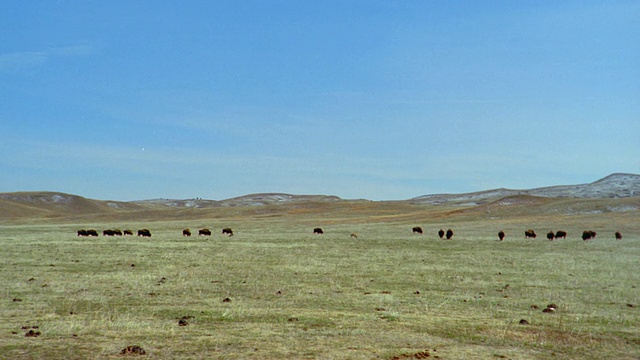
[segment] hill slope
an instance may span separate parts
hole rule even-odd
[[[613,174],[590,184],[555,186],[524,190],[497,189],[472,193],[427,195],[401,201],[374,202],[366,200],[344,200],[336,196],[314,195],[295,195],[279,193],[254,194],[223,200],[188,199],[183,200],[160,199],[126,202],[97,200],[56,192],[26,192],[0,193],[0,220],[53,219],[74,221],[81,219],[167,219],[220,216],[238,216],[242,214],[265,214],[292,215],[313,213],[340,216],[350,216],[360,212],[362,216],[390,216],[395,218],[402,214],[431,209],[443,214],[456,209],[465,209],[464,214],[479,211],[503,212],[507,215],[516,209],[547,214],[576,214],[597,211],[637,211],[640,207],[640,175],[628,174]],[[567,199],[576,201],[567,204]],[[535,203],[545,205],[531,206]]]
[[[640,196],[640,175],[616,173],[588,184],[555,186],[537,188],[526,190],[516,190],[503,188],[485,191],[461,194],[446,194],[426,195],[407,200],[411,203],[416,204],[442,204],[446,203],[470,206],[482,204],[498,200],[498,199],[510,196],[527,195],[531,196],[555,198],[601,199],[637,197]]]

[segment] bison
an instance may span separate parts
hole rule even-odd
[[[441,228],[438,232],[438,236],[442,239],[445,235],[445,231],[442,229]]]
[[[413,227],[412,230],[413,233],[423,234],[423,231],[421,227],[415,226],[417,227]]]
[[[446,232],[446,236],[447,240],[449,240],[453,237],[454,233],[453,233],[452,229],[448,229]]]
[[[622,236],[620,232],[618,231],[616,232],[615,233],[615,239],[618,240],[622,240]]]
[[[96,237],[98,237],[99,236],[97,231],[93,229],[90,229],[85,232],[87,232],[87,236]]]
[[[498,235],[499,239],[499,241],[503,241],[505,237],[505,235],[504,231],[500,230],[502,231],[499,231]]]
[[[133,236],[133,231],[129,229],[127,229],[123,231],[123,235],[126,236]]]
[[[552,231],[551,231],[547,233],[547,238],[549,241],[553,241],[555,237],[555,233]]]
[[[103,231],[103,236],[114,236],[115,234],[113,230],[108,229]]]
[[[87,231],[83,229],[82,230],[78,230],[77,232],[77,236],[81,236],[85,237],[88,236]]]
[[[192,235],[190,229],[187,228],[182,231],[182,235],[185,237],[190,237]]]
[[[350,236],[350,238],[354,238],[356,239],[358,238],[358,234],[356,233],[351,233]]]
[[[151,237],[151,232],[147,229],[141,229],[137,231],[137,236],[142,237]]]
[[[211,236],[211,231],[209,229],[205,228],[201,229],[199,229],[199,231],[198,235],[201,236]]]
[[[314,234],[322,234],[324,233],[322,229],[318,227],[316,228],[314,228],[313,231]]]
[[[233,236],[234,234],[232,229],[227,227],[228,228],[223,228],[222,230],[222,234],[227,234],[229,236]]]
[[[534,230],[533,230],[530,229],[525,231],[525,238],[536,238],[537,236],[537,235]]]
[[[589,230],[585,230],[584,232],[583,230],[582,239],[585,241],[589,241],[587,240],[595,239],[596,235],[596,232]]]
[[[567,233],[568,232],[560,230],[555,233],[555,238],[557,239],[561,238],[566,239]]]

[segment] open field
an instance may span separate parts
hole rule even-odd
[[[552,200],[544,201],[533,214],[515,206],[503,211],[487,207],[464,209],[364,202],[297,206],[280,212],[268,207],[209,210],[173,210],[175,221],[165,213],[149,213],[128,219],[120,214],[69,218],[54,221],[22,219],[0,225],[0,359],[100,359],[137,357],[119,354],[127,346],[141,346],[149,359],[278,359],[383,359],[424,358],[457,359],[640,359],[640,228],[637,211],[590,213],[579,208],[593,208],[594,203],[562,205],[569,200],[558,200],[557,208],[579,209],[575,215],[554,214]],[[81,238],[74,234],[80,228],[116,228],[151,229],[153,238],[123,237]],[[211,227],[214,233],[211,238],[180,236],[183,228]],[[546,231],[563,229],[569,232],[567,240],[546,241]],[[451,227],[456,232],[453,241],[439,240],[435,231]],[[599,232],[596,240],[585,242],[578,238],[586,228]],[[539,232],[537,240],[525,240],[523,232],[530,227]],[[221,236],[221,227],[234,227],[234,237]],[[505,242],[497,241],[497,231],[502,229],[508,234]],[[411,234],[411,226],[422,226],[426,234]],[[323,227],[325,235],[312,235],[315,226]],[[622,242],[612,239],[618,229],[624,234]],[[556,312],[542,312],[550,304],[556,304]],[[40,336],[25,337],[31,329]]]

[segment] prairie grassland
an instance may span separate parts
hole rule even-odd
[[[277,359],[380,359],[429,357],[444,359],[636,359],[640,357],[640,243],[636,213],[564,217],[537,217],[495,220],[471,218],[419,220],[389,215],[356,218],[301,215],[184,221],[159,220],[127,224],[131,229],[150,228],[153,238],[117,237],[80,238],[74,235],[78,228],[123,228],[112,223],[84,224],[11,224],[0,227],[0,359],[54,359],[123,358],[119,351],[128,346],[141,346],[149,359]],[[215,235],[210,238],[180,236],[185,225],[194,230],[209,223]],[[569,231],[568,239],[550,242],[543,238],[550,227]],[[437,238],[437,229],[452,227],[456,234],[451,242]],[[578,236],[590,226],[599,233],[595,241],[583,242]],[[537,240],[525,240],[522,232],[530,226],[538,231]],[[220,228],[231,225],[236,233],[234,237],[221,236]],[[425,228],[425,235],[412,234],[410,228],[416,224]],[[613,231],[620,229],[626,237],[621,241],[613,240]],[[497,241],[497,231],[503,228],[508,235],[504,242]],[[312,235],[314,226],[323,226],[325,235]],[[549,303],[557,306],[555,313],[543,313]],[[42,333],[36,337],[24,337],[30,329]],[[358,233],[358,239],[349,238],[352,232]]]

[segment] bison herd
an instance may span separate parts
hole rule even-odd
[[[103,236],[133,236],[133,231],[128,229],[123,231],[119,229],[108,229],[103,231]],[[98,232],[93,229],[86,230],[82,229],[77,231],[77,236],[84,237],[95,237],[99,236]],[[137,232],[137,236],[147,237],[151,237],[151,232],[147,229],[142,229]]]
[[[555,239],[566,239],[567,235],[567,231],[559,230],[554,233],[553,231],[549,231],[546,236],[549,241],[553,241]],[[442,228],[437,233],[440,239],[445,238],[449,240],[453,237],[453,232],[450,228],[445,232]],[[581,238],[585,241],[595,239],[597,232],[590,230],[585,230],[583,233]],[[531,238],[535,239],[537,235],[535,231],[531,229],[524,231],[525,238]],[[423,234],[423,229],[417,226],[412,228],[412,232],[415,234]],[[502,229],[498,233],[498,240],[502,241],[506,238],[506,234]],[[614,235],[616,240],[622,240],[622,235],[618,230]]]
[[[103,236],[132,236],[134,231],[130,230],[108,229],[103,231]],[[559,230],[555,232],[549,231],[546,236],[549,241],[556,239],[566,239],[567,231]],[[82,229],[77,231],[77,236],[88,237],[95,237],[99,236],[98,232],[93,229],[86,230]],[[449,240],[453,238],[454,233],[452,229],[445,230],[441,229],[437,233],[440,238]],[[597,232],[590,230],[584,230],[581,237],[583,241],[587,241],[596,238]],[[212,235],[211,230],[207,228],[198,229],[198,236],[203,236],[207,237]],[[147,229],[141,229],[137,231],[137,236],[142,237],[151,237],[151,232]],[[530,229],[524,232],[526,238],[532,238],[534,239],[538,236],[534,230]],[[221,233],[224,235],[233,236],[234,234],[232,229],[227,227],[222,229]],[[414,234],[424,234],[422,227],[416,226],[411,229]],[[322,228],[317,227],[313,229],[313,235],[321,235],[325,233]],[[503,241],[506,237],[506,233],[502,230],[498,232],[498,241]],[[181,231],[184,237],[190,237],[193,233],[187,228]],[[617,230],[614,235],[616,240],[622,240],[622,234]],[[350,238],[358,238],[357,233],[351,233]]]
[[[108,229],[103,231],[103,236],[133,236],[133,231],[128,229],[123,231],[119,229]],[[99,233],[93,229],[87,230],[83,229],[77,231],[77,236],[82,237],[98,237]],[[152,237],[150,230],[146,229],[141,229],[137,231],[137,236],[142,237]],[[202,228],[204,229],[199,229],[198,234],[200,236],[211,236],[211,230],[207,228]],[[230,228],[225,228],[221,230],[223,235],[233,236],[233,230]],[[191,233],[190,229],[184,229],[181,234],[186,237],[190,237],[192,233]]]

